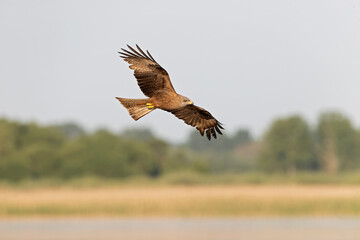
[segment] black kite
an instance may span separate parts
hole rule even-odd
[[[147,54],[136,44],[138,51],[128,45],[127,45],[130,50],[122,49],[123,52],[119,52],[120,56],[127,62],[130,64],[129,68],[134,70],[134,75],[142,92],[149,98],[143,99],[129,99],[116,97],[120,102],[128,111],[130,115],[134,120],[138,120],[145,115],[158,108],[170,112],[187,124],[192,126],[199,130],[201,135],[203,136],[205,131],[209,140],[211,139],[211,135],[216,138],[216,132],[222,134],[220,129],[224,129],[221,123],[214,118],[209,112],[204,109],[194,105],[192,101],[186,97],[176,93],[166,70],[161,67],[155,60],[147,50]]]

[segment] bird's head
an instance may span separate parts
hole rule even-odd
[[[184,96],[181,96],[180,101],[181,99],[181,104],[184,106],[189,105],[193,105],[194,104],[193,101],[192,101],[188,98]]]

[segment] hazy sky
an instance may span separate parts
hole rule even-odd
[[[274,118],[296,113],[305,117],[310,123],[314,123],[321,111],[337,109],[348,115],[359,128],[360,120],[360,1],[328,0],[238,1],[75,1],[28,1],[0,0],[0,116],[25,121],[33,120],[43,123],[58,123],[66,121],[76,121],[91,130],[100,127],[106,127],[118,131],[128,127],[150,127],[160,136],[173,140],[183,140],[192,129],[169,113],[158,110],[135,122],[114,97],[143,98],[142,94],[126,62],[122,61],[116,52],[128,44],[137,44],[150,51],[153,56],[169,73],[175,89],[209,111],[225,125],[228,133],[243,127],[249,128],[256,136],[260,136]]]

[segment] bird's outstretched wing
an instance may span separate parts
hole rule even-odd
[[[174,110],[168,111],[174,114],[177,118],[182,119],[185,123],[194,127],[198,130],[199,130],[201,135],[203,136],[205,131],[207,136],[207,137],[210,141],[211,137],[211,135],[215,138],[217,137],[216,134],[217,131],[219,134],[223,134],[222,133],[220,129],[224,129],[221,123],[214,118],[209,112],[204,109],[194,105],[187,105],[187,106]]]
[[[147,50],[147,54],[136,44],[138,51],[131,47],[132,46],[127,45],[130,51],[125,49],[120,49],[124,52],[119,52],[120,56],[127,62],[130,64],[129,68],[134,70],[134,75],[136,78],[139,86],[143,93],[148,97],[152,97],[157,90],[166,90],[175,92],[171,82],[168,74],[155,60]]]

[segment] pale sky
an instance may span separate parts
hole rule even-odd
[[[258,138],[275,118],[295,114],[303,115],[310,123],[314,124],[320,112],[328,110],[340,110],[351,118],[357,128],[360,123],[360,1],[331,0],[235,1],[72,1],[40,1],[0,0],[0,116],[23,121],[35,121],[46,124],[74,121],[91,130],[104,127],[117,131],[134,127],[150,127],[157,135],[173,141],[184,140],[192,128],[168,113],[157,109],[136,123],[114,97],[144,98],[126,62],[119,58],[117,52],[128,44],[133,45],[138,44],[144,49],[148,49],[160,65],[167,70],[177,92],[190,98],[198,105],[205,108],[224,124],[229,135],[239,128],[247,128]]]

